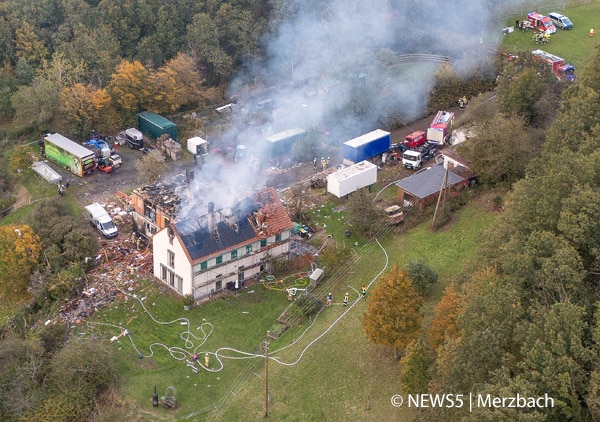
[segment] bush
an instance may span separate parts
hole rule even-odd
[[[432,286],[438,281],[438,274],[422,260],[418,260],[409,262],[406,268],[407,275],[413,282],[413,287],[421,297],[425,297],[429,294]]]

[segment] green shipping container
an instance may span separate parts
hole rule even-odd
[[[173,140],[178,141],[178,135],[176,124],[165,118],[155,113],[148,111],[138,113],[138,127],[141,132],[149,135],[156,139],[157,138],[164,134],[168,134]]]

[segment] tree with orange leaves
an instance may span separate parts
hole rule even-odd
[[[369,298],[368,310],[363,316],[363,327],[370,341],[393,348],[395,356],[398,359],[398,351],[406,349],[409,343],[418,337],[421,330],[422,315],[419,313],[423,300],[416,292],[412,286],[412,282],[405,272],[399,270],[399,266],[395,264],[390,271],[379,279]]]
[[[8,225],[0,227],[0,296],[11,298],[16,298],[22,295],[26,292],[29,281],[29,276],[32,270],[37,266],[40,255],[42,251],[42,242],[38,235],[27,225]]]
[[[429,343],[434,351],[449,338],[457,338],[459,333],[457,326],[457,320],[464,306],[464,297],[461,295],[450,285],[445,290],[444,295],[440,301],[435,307],[435,315],[431,323],[428,334]]]

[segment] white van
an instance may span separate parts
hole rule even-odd
[[[569,18],[561,14],[556,12],[553,12],[548,14],[548,16],[552,22],[553,22],[556,27],[564,30],[568,30],[573,28],[573,25]]]
[[[118,232],[117,228],[111,218],[106,211],[101,205],[97,203],[93,203],[85,207],[85,219],[89,221],[91,225],[95,227],[107,238],[113,238],[117,236]]]

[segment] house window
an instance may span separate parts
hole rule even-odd
[[[246,254],[248,254],[252,253],[252,245],[250,244],[251,245],[247,245],[246,248]]]
[[[173,251],[168,250],[167,252],[168,258],[168,266],[174,268],[175,264],[175,255]]]
[[[205,262],[201,262],[200,267],[201,270],[206,270],[208,265],[207,262],[208,261],[203,261]]]
[[[146,204],[144,208],[144,216],[153,223],[156,223],[156,215],[155,211]]]
[[[231,250],[231,258],[233,259],[237,258],[237,250],[233,250],[232,252]]]
[[[223,258],[222,256],[217,256],[215,260],[216,264],[219,265],[217,264],[222,264]]]
[[[282,241],[281,240],[281,234],[277,234],[275,237],[275,241],[278,242]]]
[[[217,279],[215,285],[216,291],[218,291],[222,290],[222,281],[221,279]]]
[[[183,293],[183,281],[182,277],[178,276],[176,276],[177,280],[177,289],[179,293]]]
[[[171,271],[169,271],[169,285],[172,287],[174,287],[175,283],[175,273]]]
[[[167,268],[162,263],[161,265],[161,280],[165,282],[167,281]]]
[[[261,239],[260,245],[262,246],[260,247],[266,247],[267,245],[267,239]]]

